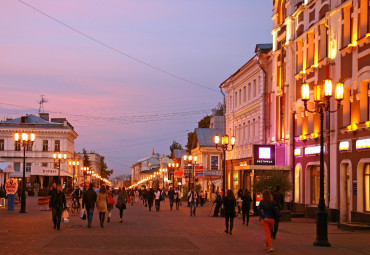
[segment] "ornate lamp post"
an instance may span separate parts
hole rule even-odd
[[[160,169],[160,173],[162,173],[162,188],[164,189],[165,186],[164,177],[165,172],[168,172],[168,169],[164,168],[162,169]]]
[[[63,153],[65,154],[59,153],[55,153],[53,154],[54,162],[58,162],[58,183],[60,183],[60,175],[61,163],[65,162],[65,161],[67,158],[67,154]]]
[[[192,172],[191,170],[189,178],[188,192],[190,192],[190,178],[194,179],[193,180],[193,187],[195,188],[194,176],[195,176],[193,172],[194,172],[194,164],[196,164],[197,160],[197,156],[188,155],[184,155],[183,158],[186,165],[187,165],[191,164],[192,168]],[[193,161],[195,162],[193,165]]]
[[[71,160],[73,161],[69,161],[69,165],[72,166],[73,170],[72,184],[72,188],[73,190],[76,181],[75,180],[75,166],[79,166],[79,161]]]
[[[174,190],[175,188],[175,179],[174,174],[176,170],[179,166],[179,163],[168,163],[167,168],[168,168],[168,172],[172,172],[172,183]]]
[[[14,137],[16,142],[18,142],[23,148],[23,168],[22,187],[21,202],[21,206],[20,213],[26,213],[26,196],[25,192],[26,188],[26,180],[25,176],[26,168],[26,149],[31,149],[35,140],[35,134],[33,133],[27,134],[29,133],[15,133]]]
[[[225,184],[226,164],[226,151],[232,151],[235,144],[236,140],[235,136],[232,136],[229,144],[229,136],[227,135],[223,135],[221,139],[221,149],[217,148],[220,144],[220,136],[218,135],[217,134],[214,138],[214,142],[216,146],[216,149],[220,151],[223,151],[223,162],[222,181],[222,196],[224,199],[225,193],[225,188],[226,190]],[[231,145],[231,149],[229,149],[229,145]]]
[[[321,96],[322,91],[320,85],[316,85],[314,88],[314,101],[315,105],[313,109],[308,109],[307,103],[310,98],[310,89],[309,84],[303,84],[301,88],[301,99],[304,103],[305,110],[311,113],[320,113],[320,195],[317,214],[316,239],[313,244],[316,246],[323,246],[330,247],[331,245],[328,241],[328,235],[327,231],[328,221],[328,214],[326,210],[324,195],[324,124],[323,126],[324,118],[324,112],[328,112],[330,113],[338,111],[340,107],[341,100],[343,100],[343,83],[337,83],[336,88],[335,94],[335,98],[337,101],[337,109],[332,111],[330,108],[330,99],[332,96],[333,89],[331,79],[326,79],[324,87],[324,97]]]

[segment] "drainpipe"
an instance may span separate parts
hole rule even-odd
[[[266,144],[267,142],[267,133],[266,108],[266,102],[267,92],[266,94],[267,88],[267,81],[266,72],[259,60],[259,56],[260,52],[258,52],[257,55],[257,59],[256,61],[263,73],[263,90],[262,95],[263,93],[262,111],[263,131],[263,143]]]

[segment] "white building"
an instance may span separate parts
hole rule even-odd
[[[58,174],[58,162],[54,160],[53,153],[60,153],[68,155],[66,160],[62,159],[60,163],[60,176],[65,185],[71,185],[71,179],[66,177],[72,177],[73,168],[68,165],[68,160],[74,157],[74,142],[78,135],[71,124],[64,118],[53,118],[49,121],[49,113],[41,113],[41,118],[34,115],[26,115],[19,118],[6,120],[0,122],[0,161],[12,163],[15,171],[9,176],[20,179],[23,175],[23,149],[17,141],[15,143],[14,134],[24,132],[31,133],[35,133],[36,139],[32,147],[26,150],[26,163],[25,167],[27,180],[27,185],[36,189],[48,187],[53,181],[56,181]]]

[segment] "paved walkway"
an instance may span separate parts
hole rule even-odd
[[[211,208],[211,204],[198,208],[196,217],[190,217],[188,208],[184,206],[178,211],[169,211],[168,199],[163,205],[160,212],[150,211],[142,205],[128,205],[128,209],[124,213],[124,223],[118,223],[119,219],[118,210],[114,209],[111,223],[105,223],[105,228],[100,228],[96,210],[92,229],[86,227],[86,221],[82,221],[77,214],[71,215],[69,224],[62,223],[62,231],[57,231],[52,228],[51,211],[40,211],[36,203],[37,198],[31,197],[27,201],[27,214],[19,214],[19,204],[14,212],[9,212],[4,209],[0,209],[0,254],[141,254],[213,254],[269,254],[264,249],[264,233],[257,217],[252,217],[249,227],[243,226],[240,219],[235,219],[233,235],[224,234],[224,218],[207,217]],[[273,241],[275,251],[272,254],[302,254],[333,254],[337,255],[354,254],[370,254],[370,232],[351,232],[340,230],[334,225],[329,225],[329,240],[332,244],[332,248],[316,247],[311,244],[315,238],[315,224],[313,219],[295,219],[291,222],[285,222],[281,223],[277,239]]]

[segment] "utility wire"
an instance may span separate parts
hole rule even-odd
[[[215,89],[199,84],[177,75],[163,69],[155,66],[137,58],[132,56],[105,43],[69,25],[53,17],[46,13],[27,3],[21,0],[17,1],[27,6],[37,12],[47,17],[64,26],[85,37],[111,50],[115,52],[125,56],[133,60],[142,64],[155,70],[163,73],[172,77],[183,81],[194,86],[196,86],[213,91],[219,93],[219,91]]]

